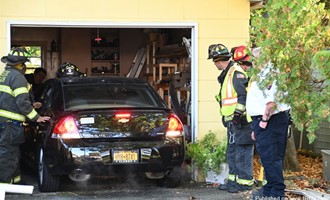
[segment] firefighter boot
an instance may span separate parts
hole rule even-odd
[[[238,185],[239,192],[240,191],[246,191],[254,189],[253,188],[253,186],[243,185]]]
[[[239,188],[237,187],[239,187],[237,183],[232,181],[230,181],[227,186],[227,192],[232,193],[238,193],[239,192]]]
[[[220,184],[218,188],[220,190],[227,190],[227,186],[228,182],[226,179],[224,184]]]
[[[238,184],[236,182],[232,181],[228,181],[227,183],[219,186],[218,189],[221,190],[225,190],[230,193],[237,193],[239,192],[238,188]]]
[[[223,184],[219,185],[218,189],[221,190],[227,190],[227,184]]]
[[[252,192],[252,200],[259,200],[265,198],[263,194],[263,188],[258,188],[260,189],[256,189],[256,190]]]

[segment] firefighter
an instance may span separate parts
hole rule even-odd
[[[77,66],[73,64],[68,62],[64,62],[64,63],[60,65],[56,73],[56,77],[58,78],[73,77],[80,77],[85,76],[85,74],[80,72],[78,67]]]
[[[233,59],[245,72],[250,69],[251,69],[253,65],[251,61],[251,57],[248,53],[246,46],[242,45],[243,46],[233,47],[234,51],[232,57],[233,55]]]
[[[289,115],[290,107],[289,105],[277,102],[276,98],[277,92],[277,85],[275,80],[270,84],[263,88],[260,87],[262,81],[266,78],[268,73],[276,74],[277,72],[272,69],[273,65],[271,63],[267,63],[264,67],[260,68],[261,70],[258,75],[259,78],[252,80],[247,96],[246,106],[247,112],[252,118],[252,127],[253,131],[251,135],[256,142],[256,149],[260,157],[261,162],[264,169],[266,180],[266,184],[259,190],[253,191],[253,199],[285,199],[285,194],[284,192],[285,188],[283,173],[283,165],[287,140],[287,132],[289,124]],[[258,57],[260,53],[260,48],[251,51]]]
[[[246,72],[234,62],[230,60],[231,58],[231,54],[225,46],[221,44],[214,44],[209,46],[209,55],[208,59],[212,59],[217,69],[222,71],[218,77],[218,81],[220,84],[220,91],[216,98],[220,105],[220,112],[223,124],[227,129],[227,148],[226,157],[229,168],[229,175],[227,184],[218,186],[220,190],[226,190],[231,193],[236,193],[240,191],[251,190],[254,183],[252,172],[253,156],[253,145],[254,143],[250,136],[251,134],[251,129],[246,114],[245,109],[246,97],[247,93],[246,88],[248,84],[248,80]]]
[[[22,124],[27,118],[32,121],[43,122],[50,120],[49,116],[40,116],[33,108],[29,97],[28,84],[23,72],[25,69],[25,62],[29,61],[27,56],[27,52],[25,48],[17,47],[12,49],[8,55],[1,58],[1,62],[6,63],[5,69],[0,76],[0,164],[0,183],[18,183],[21,181],[18,166],[20,154],[19,145],[25,141]]]
[[[251,60],[251,56],[249,56],[247,51],[246,46],[242,45],[243,46],[234,47],[235,49],[233,52],[233,60],[245,71],[247,71],[253,67],[253,64]],[[258,184],[266,185],[266,181],[264,178],[264,171],[263,167],[261,167],[258,179]],[[252,77],[248,77],[249,81],[247,92],[251,84],[253,78]],[[253,141],[255,141],[254,135],[252,134],[251,136]],[[248,114],[248,117],[249,121],[252,121],[252,119]],[[256,59],[255,55],[252,54],[252,57],[255,57]]]

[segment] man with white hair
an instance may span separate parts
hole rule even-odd
[[[286,187],[284,183],[283,170],[283,164],[287,141],[287,133],[289,122],[289,114],[290,106],[277,101],[276,96],[278,92],[277,85],[275,80],[264,88],[260,85],[270,71],[272,70],[273,66],[270,62],[263,66],[262,66],[257,78],[252,78],[247,95],[246,108],[247,112],[252,118],[252,139],[254,139],[256,143],[256,148],[261,160],[262,166],[263,166],[267,183],[259,190],[253,192],[253,199],[262,199],[262,197],[274,198],[284,200],[285,196],[284,190]],[[259,57],[261,49],[259,48],[252,50],[252,52],[255,57]]]

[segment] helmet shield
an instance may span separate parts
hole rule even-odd
[[[76,76],[80,76],[80,73],[78,67],[77,68],[74,64],[68,63],[67,62],[63,64],[59,66],[59,67],[56,74],[58,78],[67,77]]]

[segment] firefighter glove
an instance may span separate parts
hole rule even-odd
[[[234,115],[232,121],[234,125],[240,125],[241,115],[240,113],[234,112]]]
[[[229,123],[225,121],[224,117],[222,117],[222,122],[224,127],[227,128],[228,124]]]

